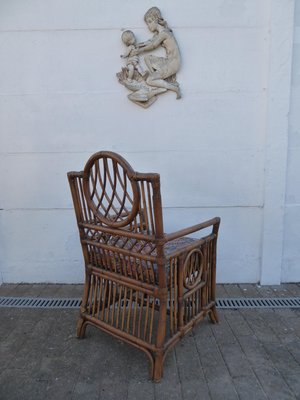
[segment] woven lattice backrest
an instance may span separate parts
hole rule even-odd
[[[135,173],[129,164],[120,156],[114,153],[108,152],[98,152],[89,159],[85,167],[83,174],[83,189],[87,205],[92,212],[96,220],[109,227],[115,228],[127,226],[134,220],[139,210],[140,198],[139,186],[134,179]]]

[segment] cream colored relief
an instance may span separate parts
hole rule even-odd
[[[181,94],[179,85],[176,79],[176,74],[180,68],[181,58],[179,48],[176,40],[172,31],[168,26],[167,22],[163,19],[160,10],[156,7],[152,7],[145,14],[144,19],[150,31],[154,35],[147,41],[138,43],[133,32],[129,30],[123,32],[121,38],[125,48],[124,53],[120,56],[124,59],[125,65],[117,75],[119,82],[132,92],[127,97],[135,103],[145,108],[148,107],[156,101],[158,95],[170,91],[175,92],[177,100],[181,98]],[[148,53],[162,47],[166,53],[163,57]]]

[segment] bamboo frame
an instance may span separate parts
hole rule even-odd
[[[99,152],[90,157],[83,172],[69,172],[68,176],[82,247],[85,265],[85,285],[77,328],[77,337],[83,338],[87,325],[92,325],[144,351],[150,360],[150,377],[157,382],[162,376],[165,355],[194,325],[208,315],[213,323],[218,322],[215,299],[216,271],[216,249],[220,218],[216,218],[170,234],[164,234],[161,196],[160,191],[160,178],[158,174],[136,173],[120,155],[110,152]],[[209,227],[212,232],[195,241],[185,237],[190,234],[200,231]]]

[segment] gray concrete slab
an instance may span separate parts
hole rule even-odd
[[[75,336],[77,310],[69,310],[0,308],[0,400],[81,399],[146,400],[231,399],[300,399],[300,310],[286,309],[242,310],[219,310],[220,324],[212,325],[207,319],[194,328],[166,357],[163,380],[157,384],[149,380],[147,358],[142,352],[92,327],[88,327],[86,338],[79,341]],[[82,285],[1,285],[0,296],[79,297]],[[258,295],[283,296],[300,295],[299,285],[261,288],[256,285],[220,285],[218,293],[222,295]]]

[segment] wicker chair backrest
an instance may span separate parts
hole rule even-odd
[[[102,151],[95,154],[88,160],[84,169],[83,178],[83,189],[87,204],[93,213],[96,220],[109,227],[118,228],[126,226],[130,224],[136,216],[139,210],[140,196],[139,186],[134,178],[135,172],[125,159],[115,153]]]

